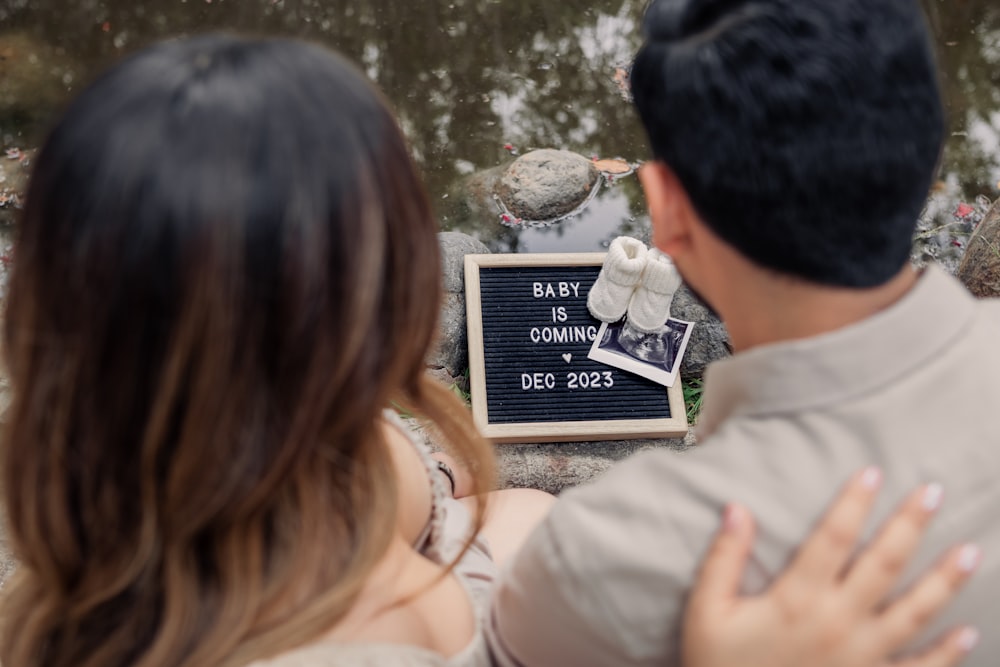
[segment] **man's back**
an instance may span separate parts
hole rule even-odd
[[[692,453],[649,452],[620,465],[596,483],[568,492],[505,576],[496,597],[490,635],[499,663],[534,665],[677,665],[678,633],[684,597],[726,501],[740,501],[758,517],[759,537],[744,589],[757,592],[780,570],[837,488],[862,466],[879,465],[885,473],[883,501],[875,520],[881,520],[902,495],[921,482],[938,481],[944,485],[947,500],[914,567],[924,567],[949,544],[972,540],[983,546],[986,555],[974,585],[964,592],[936,630],[959,621],[990,627],[995,594],[1000,591],[1000,526],[993,514],[1000,500],[1000,422],[993,413],[1000,401],[1000,302],[977,302],[940,269],[928,269],[912,291],[894,306],[860,323],[817,337],[756,348],[710,369],[700,447]],[[992,667],[1000,658],[1000,636],[988,631],[966,665]]]

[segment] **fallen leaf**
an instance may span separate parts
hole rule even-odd
[[[624,174],[632,171],[633,167],[623,160],[619,159],[595,159],[594,162],[595,167],[600,171],[609,174]]]
[[[619,92],[620,96],[626,99],[631,99],[630,67],[616,67],[612,78]]]

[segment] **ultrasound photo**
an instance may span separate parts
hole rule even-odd
[[[694,323],[671,318],[657,332],[645,333],[631,327],[626,318],[616,323],[602,325],[588,355],[590,359],[634,373],[670,388],[676,380],[681,361],[693,328]]]

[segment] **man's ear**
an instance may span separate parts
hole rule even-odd
[[[646,198],[652,226],[652,244],[666,254],[675,258],[690,248],[690,226],[692,221],[693,209],[687,194],[673,170],[662,161],[650,161],[641,166],[638,173]]]

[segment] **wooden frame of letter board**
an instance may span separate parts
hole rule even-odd
[[[664,387],[671,417],[663,418],[511,423],[490,423],[487,403],[484,338],[479,267],[547,267],[602,266],[606,253],[529,254],[466,255],[464,264],[468,343],[473,417],[477,426],[484,435],[496,443],[565,442],[682,437],[687,433],[688,425],[680,378],[670,388]]]

